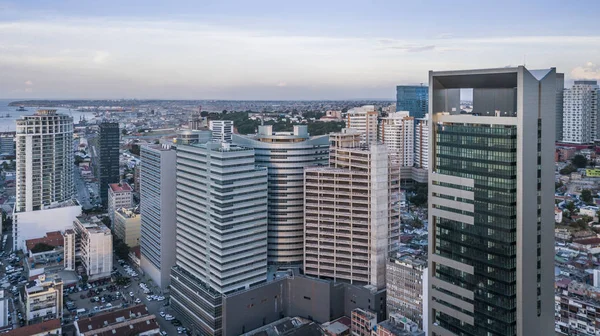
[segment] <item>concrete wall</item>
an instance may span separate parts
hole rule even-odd
[[[81,215],[82,211],[81,206],[69,206],[58,208],[25,212],[14,213],[13,228],[13,236],[15,249],[25,249],[25,241],[31,239],[44,237],[47,232],[56,231],[63,231],[73,228],[73,223],[77,216]]]

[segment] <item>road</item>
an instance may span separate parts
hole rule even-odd
[[[89,209],[93,207],[92,203],[90,201],[90,197],[88,189],[85,181],[84,181],[78,168],[74,168],[74,182],[75,182],[77,198],[82,206],[83,209]]]

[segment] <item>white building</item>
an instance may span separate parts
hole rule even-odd
[[[76,253],[76,235],[74,229],[69,229],[64,232],[63,236],[64,244],[64,269],[70,271],[75,271]]]
[[[111,231],[96,217],[78,216],[74,222],[75,230],[79,244],[79,254],[89,280],[91,281],[110,277],[113,265],[113,248]]]
[[[230,120],[210,120],[209,127],[212,132],[212,141],[219,141],[232,142],[232,135],[234,131],[234,122]]]
[[[60,278],[47,279],[43,273],[36,279],[25,285],[23,303],[24,301],[25,311],[24,318],[31,324],[49,319],[61,319],[63,312],[63,284]]]
[[[176,215],[176,150],[168,146],[149,145],[142,147],[140,152],[142,161],[140,169],[140,178],[141,182],[140,197],[141,230],[140,239],[140,251],[141,255],[140,264],[145,273],[149,275],[158,286],[164,289],[170,285],[170,270],[175,263]]]
[[[361,141],[363,144],[376,143],[377,139],[378,123],[378,113],[373,105],[367,105],[350,109],[347,113],[346,128],[354,129],[362,133]]]
[[[134,209],[119,208],[114,213],[115,217],[115,221],[113,225],[113,231],[116,236],[120,239],[127,245],[131,247],[139,246],[141,225],[141,218],[140,214]]]
[[[176,263],[171,272],[171,308],[186,320],[200,333],[210,335],[220,335],[222,330],[221,320],[222,296],[267,281],[267,169],[256,166],[254,150],[224,143],[208,143],[201,145],[187,145],[177,147],[177,222]]]
[[[386,117],[380,119],[379,128],[379,138],[387,147],[390,154],[395,156],[401,166],[406,167],[412,167],[414,163],[414,143],[415,139],[414,134],[415,129],[414,124],[415,118],[410,116],[408,111],[392,112]]]
[[[115,219],[115,210],[122,208],[129,208],[133,207],[133,190],[129,184],[125,182],[121,183],[109,184],[108,191],[108,213],[111,220],[112,225],[114,225]]]
[[[596,81],[575,81],[571,88],[564,91],[563,100],[563,142],[571,143],[584,144],[591,143],[600,137],[600,126],[598,112],[598,94],[599,88]]]
[[[414,151],[415,149],[414,160],[415,158],[414,166],[417,168],[428,169],[429,137],[429,119],[427,113],[424,118],[417,119],[417,124],[415,130],[415,144]]]
[[[41,210],[13,213],[13,244],[15,250],[26,250],[25,241],[31,239],[44,237],[47,232],[58,231],[63,231],[73,228],[73,221],[82,213],[82,209],[75,199],[48,206],[44,206]]]

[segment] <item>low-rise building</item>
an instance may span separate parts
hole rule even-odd
[[[598,335],[600,332],[600,326],[598,326],[597,319],[600,319],[600,289],[586,284],[566,279],[556,280],[555,301],[555,314],[556,318],[555,325],[555,330],[558,334],[567,335]]]
[[[129,184],[124,182],[122,183],[117,183],[109,184],[108,193],[108,213],[111,220],[113,226],[115,221],[115,216],[114,212],[118,209],[123,208],[131,208],[133,205],[133,190]]]
[[[377,317],[376,313],[366,310],[359,308],[357,308],[352,311],[351,322],[351,336],[371,336],[372,332],[374,331],[377,324]]]
[[[115,235],[130,247],[139,246],[141,223],[141,217],[139,211],[136,209],[119,208],[114,213],[115,220],[113,223],[113,231]]]
[[[111,231],[96,217],[80,216],[75,219],[74,225],[77,236],[79,250],[75,253],[80,255],[81,261],[86,271],[88,277],[88,281],[93,281],[104,278],[110,277],[113,265],[113,251],[112,236]]]
[[[63,282],[59,277],[47,278],[45,274],[41,274],[37,279],[26,284],[24,291],[24,296],[23,301],[25,309],[24,317],[28,323],[43,321],[54,319],[61,319],[63,311]]]
[[[149,313],[146,306],[142,304],[86,318],[74,322],[76,332],[75,336],[124,336],[135,335],[142,336],[159,335],[160,331],[160,327],[156,320],[156,316]]]
[[[560,208],[556,207],[555,208],[554,214],[555,218],[555,223],[562,223],[563,217],[563,212]]]
[[[403,254],[399,253],[390,253],[386,267],[387,309],[388,315],[392,313],[396,312],[418,323],[421,328],[423,325],[423,304],[424,294],[423,281],[425,277],[427,266],[427,260],[418,256],[407,254]]]
[[[53,319],[44,322],[17,328],[2,334],[4,336],[58,336],[62,335],[61,323],[60,319]]]
[[[373,333],[373,336],[425,336],[426,334],[423,330],[419,329],[418,325],[414,322],[399,314],[390,314],[389,319],[378,324],[375,333]]]

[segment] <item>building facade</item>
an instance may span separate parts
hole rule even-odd
[[[416,119],[417,124],[415,130],[415,147],[414,160],[415,158],[414,167],[422,169],[428,169],[429,151],[429,121],[427,113],[424,118]]]
[[[125,182],[120,183],[113,183],[108,185],[108,213],[111,220],[111,225],[115,226],[114,225],[115,221],[115,211],[121,208],[125,208],[130,209],[133,205],[133,190],[129,184]]]
[[[428,103],[429,91],[428,87],[423,85],[417,86],[401,85],[396,87],[397,94],[396,95],[396,111],[408,111],[410,115],[415,118],[423,118],[428,111]]]
[[[16,153],[16,141],[15,143],[16,136],[16,132],[0,132],[0,156],[5,157],[9,157],[13,156],[14,157]]]
[[[562,141],[568,143],[583,144],[587,144],[591,143],[598,138],[599,134],[598,105],[598,94],[599,88],[596,81],[575,81],[573,86],[569,89],[564,90],[563,107],[563,116],[562,125],[563,123]]]
[[[388,117],[380,118],[379,129],[379,140],[387,146],[389,153],[395,156],[398,163],[403,167],[411,167],[414,165],[415,141],[415,121],[414,117],[409,116],[409,113],[405,111],[391,113]]]
[[[76,256],[75,252],[76,248],[76,232],[72,229],[66,229],[63,235],[64,245],[64,269],[68,271],[75,271]]]
[[[201,145],[179,146],[177,150],[177,217],[176,262],[171,274],[171,306],[199,335],[222,335],[222,296],[266,281],[267,275],[267,170],[256,166],[254,150],[223,143],[208,143]]]
[[[254,148],[256,157],[256,165],[268,168],[268,248],[269,264],[284,267],[296,267],[301,266],[303,261],[304,220],[303,201],[304,197],[303,186],[304,167],[327,165],[329,149],[328,136],[309,137],[307,126],[294,126],[294,132],[272,132],[272,125],[268,126],[260,126],[257,135],[244,136],[233,134],[233,143],[245,147]]]
[[[357,308],[352,310],[351,321],[351,326],[350,331],[352,336],[371,336],[373,331],[376,329],[377,322],[377,315],[373,312],[361,308]]]
[[[531,72],[522,66],[513,68],[436,72],[430,72],[430,119],[429,225],[428,294],[428,331],[434,335],[550,335],[554,333],[553,289],[554,285],[554,250],[553,219],[554,197],[554,148],[556,105],[556,69]],[[473,114],[458,114],[461,88],[473,88]]]
[[[378,122],[379,114],[374,105],[365,105],[365,106],[353,108],[347,111],[346,118],[346,128],[353,129],[361,132],[361,144],[365,145],[377,143],[378,131]]]
[[[131,248],[140,245],[141,224],[141,217],[139,211],[133,208],[128,209],[124,208],[120,208],[115,211],[115,221],[113,225],[113,233],[127,245]]]
[[[56,110],[38,110],[34,115],[24,116],[16,120],[16,195],[15,212],[26,212],[40,210],[45,206],[70,200],[74,195],[73,172],[74,161],[73,150],[73,119],[69,116],[56,113]]]
[[[150,145],[141,147],[141,159],[140,176],[141,180],[140,191],[140,206],[141,222],[140,251],[141,255],[140,264],[145,273],[149,275],[159,287],[166,289],[170,283],[170,271],[175,263],[176,217],[176,149],[169,146]]]
[[[557,73],[556,76],[557,80],[556,87],[556,129],[555,142],[562,142],[563,138],[564,116],[564,88],[565,90],[564,81],[564,73]]]
[[[26,284],[24,291],[24,298],[23,300],[25,311],[24,317],[28,323],[41,322],[46,320],[61,319],[63,314],[63,284],[60,278],[47,279],[45,275],[40,275],[38,278]]]
[[[211,120],[209,123],[209,127],[212,132],[212,141],[217,141],[232,142],[232,135],[234,132],[234,122],[230,120]]]
[[[305,192],[304,199],[305,209],[304,271],[306,275],[364,285],[368,284],[380,288],[385,288],[385,263],[388,250],[395,247],[399,236],[399,208],[393,206],[395,197],[399,197],[399,172],[391,162],[385,145],[372,145],[368,148],[360,146],[360,132],[350,129],[344,129],[342,133],[330,133],[331,150],[329,167],[313,167],[305,169]]]
[[[74,222],[74,227],[77,237],[79,250],[75,253],[80,255],[80,260],[86,271],[88,277],[88,281],[92,281],[105,278],[110,278],[113,265],[113,248],[111,231],[96,217],[79,216]]]
[[[419,328],[423,329],[423,301],[426,300],[426,290],[424,287],[424,278],[427,265],[426,259],[417,256],[403,255],[394,252],[390,254],[386,267],[387,310],[388,316],[393,313],[397,313],[410,319],[418,324]]]
[[[109,184],[117,183],[120,181],[119,158],[120,154],[119,150],[120,140],[120,133],[119,124],[116,122],[102,122],[99,127],[98,143],[99,151],[99,158],[97,166],[97,176],[99,180],[100,197],[105,208],[108,206],[108,192]]]
[[[558,282],[555,294],[555,309],[556,319],[555,330],[558,335],[598,335],[600,332],[600,327],[597,320],[600,316],[600,291],[597,287],[582,283],[565,279],[568,284],[562,286],[562,281]]]

